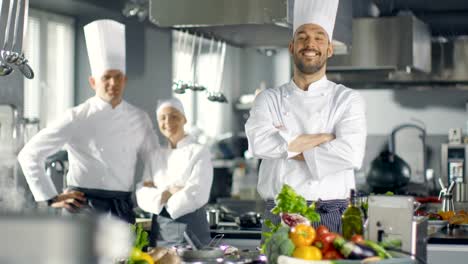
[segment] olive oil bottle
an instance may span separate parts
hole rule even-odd
[[[358,204],[358,200],[354,188],[350,192],[350,203],[347,208],[344,212],[342,216],[342,227],[343,237],[349,241],[354,234],[363,235],[363,220],[364,218],[362,210]]]

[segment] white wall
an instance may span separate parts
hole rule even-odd
[[[285,49],[278,49],[277,53],[273,58],[273,65],[274,69],[273,78],[273,85],[274,87],[279,86],[291,80],[292,76],[291,60],[289,52],[287,48],[283,48]]]
[[[406,122],[410,122],[413,118],[423,121],[427,128],[427,133],[431,135],[447,135],[449,128],[460,127],[465,131],[468,115],[465,109],[465,104],[468,100],[468,91],[458,90],[454,88],[428,88],[427,90],[419,91],[410,89],[400,90],[385,89],[365,90],[359,90],[363,96],[367,106],[368,135],[388,135],[395,126]]]

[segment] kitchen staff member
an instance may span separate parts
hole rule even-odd
[[[338,4],[338,0],[296,0],[294,8],[294,35],[289,44],[289,51],[294,60],[294,75],[291,81],[279,87],[265,90],[257,96],[245,127],[251,153],[256,157],[263,159],[259,173],[258,192],[266,202],[265,219],[271,219],[273,223],[279,223],[279,217],[269,212],[274,206],[274,199],[284,184],[288,184],[309,201],[318,201],[317,209],[321,217],[321,224],[327,225],[332,231],[341,232],[341,215],[348,203],[346,199],[349,195],[351,189],[355,188],[354,170],[360,168],[364,156],[366,136],[365,106],[362,98],[357,92],[328,80],[325,75],[327,59],[332,56],[333,50],[331,41]]]
[[[160,131],[167,139],[167,147],[161,147],[154,155],[151,171],[156,171],[151,175],[145,175],[142,183],[137,186],[136,194],[138,205],[144,210],[153,214],[152,233],[150,243],[155,243],[156,239],[168,244],[179,243],[184,240],[183,232],[187,231],[195,235],[205,246],[210,240],[210,234],[204,206],[208,201],[213,178],[213,167],[211,161],[211,156],[207,148],[197,143],[195,139],[185,133],[184,126],[187,121],[182,103],[176,98],[163,101],[159,104],[156,113]]]
[[[110,213],[130,223],[135,223],[131,195],[134,181],[135,167],[138,153],[146,161],[149,157],[152,149],[159,147],[156,135],[152,129],[151,121],[146,113],[122,99],[127,79],[125,63],[125,28],[123,24],[110,20],[99,20],[86,25],[84,29],[92,74],[88,81],[95,92],[95,96],[68,111],[55,123],[42,130],[25,145],[18,157],[27,181],[36,201],[47,201],[50,206],[57,208],[63,208],[68,212],[89,212]],[[68,190],[58,193],[51,179],[46,175],[44,166],[46,158],[64,148],[68,151],[69,169],[67,176]]]

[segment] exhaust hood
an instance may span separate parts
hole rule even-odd
[[[408,73],[415,71],[422,73],[431,73],[431,37],[429,29],[425,24],[413,16],[407,16],[384,17],[378,18],[357,18],[353,20],[352,49],[350,53],[346,55],[336,55],[329,59],[327,65],[327,72],[366,71],[402,71]]]
[[[197,32],[223,40],[229,44],[240,47],[287,47],[292,34],[293,8],[294,0],[169,0],[150,0],[149,9],[149,15],[150,21],[160,27],[182,28]],[[351,46],[352,18],[352,1],[340,1],[334,33],[334,44],[340,44],[340,51],[344,52]]]
[[[407,15],[403,16],[372,18],[354,18],[353,23],[353,46],[351,52],[346,55],[334,55],[327,61],[327,77],[331,80],[353,87],[366,88],[384,87],[391,88],[405,88],[409,87],[425,89],[429,87],[454,87],[462,89],[468,89],[468,78],[466,74],[468,68],[468,37],[460,36],[453,39],[440,38],[432,38],[428,26],[413,16]]]

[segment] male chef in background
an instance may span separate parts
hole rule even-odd
[[[351,189],[355,188],[354,170],[360,168],[364,156],[366,136],[365,103],[359,93],[346,87],[327,80],[325,73],[327,59],[333,55],[332,36],[339,0],[295,0],[294,12],[293,37],[289,44],[289,51],[294,60],[294,75],[291,81],[279,87],[265,90],[257,96],[245,127],[249,145],[249,151],[256,157],[263,159],[260,167],[258,187],[258,191],[262,198],[266,200],[265,218],[276,224],[280,222],[280,218],[269,211],[274,207],[274,199],[284,184],[288,184],[309,202],[317,201],[317,210],[321,217],[321,224],[328,226],[331,231],[341,232],[341,215],[348,203],[346,199],[349,195]]]
[[[149,116],[141,110],[122,99],[127,79],[126,75],[125,42],[125,25],[112,20],[97,20],[84,27],[87,48],[92,74],[88,81],[95,92],[95,96],[68,111],[55,123],[42,130],[25,145],[18,158],[29,186],[36,201],[46,201],[52,207],[63,208],[72,213],[81,212],[110,213],[129,223],[135,223],[131,193],[133,189],[136,162],[138,153],[146,163],[151,151],[159,147]],[[68,188],[63,192],[58,192],[50,178],[46,175],[44,165],[47,157],[64,148],[68,152],[69,166],[67,177]]]

